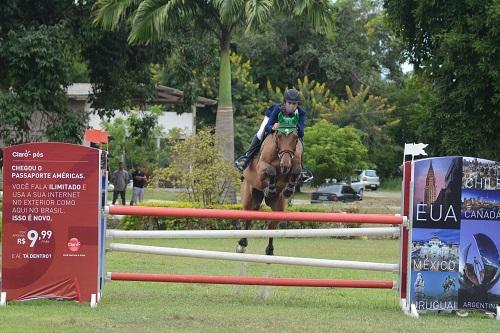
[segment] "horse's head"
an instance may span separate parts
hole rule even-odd
[[[280,162],[280,170],[282,174],[287,174],[291,170],[292,166],[292,161],[295,155],[297,145],[299,137],[297,133],[296,128],[284,127],[278,127],[273,134],[278,153],[278,157]]]

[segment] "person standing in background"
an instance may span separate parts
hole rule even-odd
[[[124,163],[120,161],[118,170],[114,172],[111,178],[111,182],[114,186],[112,203],[114,206],[119,194],[121,198],[122,205],[126,205],[126,189],[128,182],[129,184],[130,178],[129,174],[124,168]]]
[[[137,166],[134,172],[132,173],[133,187],[132,200],[131,198],[130,204],[131,206],[138,202],[142,202],[144,199],[144,187],[146,186],[147,182],[147,178],[143,170],[142,166]]]

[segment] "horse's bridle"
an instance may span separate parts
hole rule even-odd
[[[277,139],[277,135],[276,135],[273,140],[276,147],[276,151],[278,152],[278,159],[281,160],[282,156],[285,154],[289,154],[291,159],[293,159],[295,155],[295,150],[293,150],[285,149],[280,151],[278,146]]]
[[[288,150],[281,150],[283,151],[278,151],[278,157],[281,161],[282,156],[285,154],[289,154],[292,160],[294,158],[295,152],[296,151]]]

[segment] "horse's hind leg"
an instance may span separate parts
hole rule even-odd
[[[285,207],[287,201],[286,201],[281,194],[277,199],[273,201],[271,207],[273,211],[284,211]],[[265,251],[266,255],[274,255],[274,253],[273,238],[269,238],[268,246],[266,247]],[[277,228],[280,222],[281,221],[273,221],[269,223],[268,228],[269,230],[273,230]]]
[[[244,183],[244,187],[242,187],[242,208],[245,210],[258,210],[261,204],[262,200],[264,196],[263,192],[252,188],[247,184],[249,183]],[[236,251],[240,253],[244,253],[248,244],[247,238],[241,238],[238,242],[237,246]],[[251,222],[247,220],[245,223],[245,230],[249,230]],[[237,222],[237,229],[241,229],[241,224],[239,219]]]
[[[236,250],[236,252],[240,253],[244,253],[246,250],[247,245],[248,247],[248,242],[247,238],[240,238],[237,245]],[[250,226],[251,221],[245,221],[245,230],[248,230]]]
[[[248,244],[246,238],[242,238],[238,241],[236,251],[240,253],[241,253],[245,252],[245,248],[246,248]],[[239,221],[238,219],[236,222],[236,230],[242,230],[241,223],[240,219]]]
[[[265,250],[265,254],[268,255],[274,255],[273,238],[269,238],[268,244]],[[268,227],[268,230],[272,230],[276,229],[279,223],[279,221],[273,221],[272,223],[271,221]]]

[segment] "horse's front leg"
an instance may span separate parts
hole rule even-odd
[[[259,163],[258,170],[259,179],[261,183],[265,198],[266,197],[275,197],[277,193],[276,188],[276,180],[277,176],[276,169],[272,165],[265,163]]]
[[[292,196],[295,190],[296,185],[298,181],[302,170],[300,164],[296,166],[293,166],[289,176],[288,182],[283,191],[283,195],[286,199]]]

